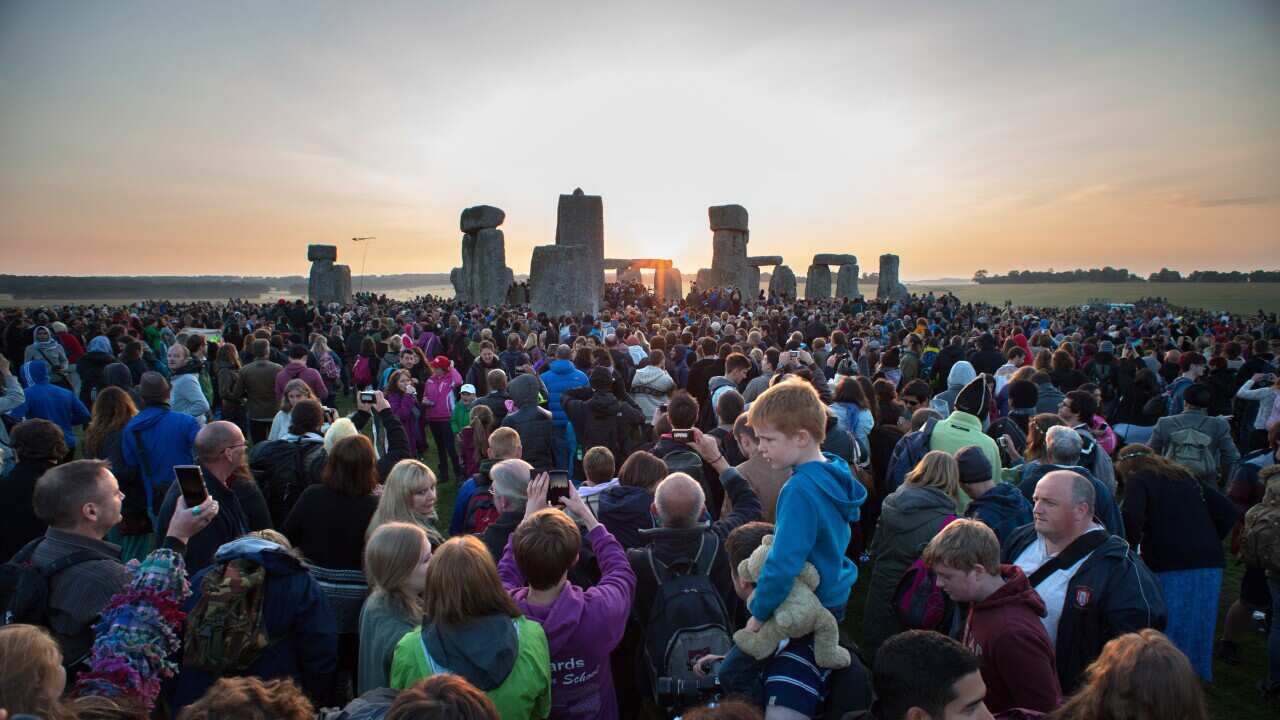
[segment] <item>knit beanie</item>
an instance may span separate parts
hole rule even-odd
[[[962,388],[955,399],[955,409],[973,415],[981,420],[986,418],[988,414],[988,404],[989,398],[986,380],[987,374],[983,372]]]

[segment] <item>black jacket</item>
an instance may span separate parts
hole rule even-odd
[[[654,496],[644,488],[619,485],[600,492],[598,496],[598,519],[620,543],[624,549],[643,547],[649,543],[649,538],[642,531],[655,528],[655,520],[651,510]]]
[[[762,510],[759,500],[750,486],[735,468],[729,467],[720,476],[720,481],[730,499],[732,509],[729,514],[709,525],[701,525],[690,528],[657,528],[642,534],[650,538],[650,549],[655,559],[669,566],[679,562],[690,562],[696,555],[704,533],[715,533],[720,543],[720,550],[711,568],[711,580],[723,600],[732,620],[737,618],[745,622],[745,609],[733,588],[727,552],[723,542],[733,530],[744,524],[762,518]],[[653,574],[644,549],[628,550],[628,557],[637,576],[637,583],[633,606],[633,615],[642,623],[647,622],[653,598],[657,596],[657,580]]]
[[[1153,574],[1121,538],[1111,534],[1084,562],[1069,582],[1058,628],[1055,652],[1057,669],[1064,696],[1075,690],[1086,667],[1097,658],[1106,642],[1121,635],[1147,628],[1164,629],[1167,617],[1166,609],[1160,586]],[[1002,563],[1011,564],[1036,538],[1033,523],[1016,529],[1005,542],[1002,551]]]
[[[33,493],[36,482],[45,472],[54,466],[45,461],[19,462],[7,474],[0,479],[0,563],[6,562],[19,550],[30,541],[45,534],[48,525],[36,516],[33,509]]]
[[[561,404],[573,426],[578,446],[584,449],[601,446],[609,448],[620,466],[630,449],[628,438],[631,429],[640,427],[645,421],[642,413],[633,404],[621,402],[610,390],[593,390],[588,386],[564,391],[561,396]]]
[[[103,380],[103,370],[109,365],[117,361],[109,353],[90,351],[83,356],[76,362],[76,369],[81,381],[81,387],[79,397],[87,408],[92,408],[94,392],[107,386]]]
[[[532,404],[506,416],[500,424],[504,427],[509,427],[515,430],[520,436],[522,451],[522,459],[531,464],[536,472],[555,468],[554,435],[554,426],[551,412]]]
[[[313,434],[299,439],[280,439],[259,444],[253,447],[249,460],[251,471],[268,505],[273,526],[280,527],[302,492],[311,485],[320,483],[327,456],[322,438]]]
[[[193,575],[211,563],[215,553],[220,546],[249,532],[271,528],[272,524],[265,500],[256,483],[248,479],[236,479],[229,488],[202,467],[207,492],[219,503],[219,512],[210,525],[189,540],[184,555],[188,573]],[[157,544],[163,542],[180,493],[180,484],[174,481],[169,486],[158,515]]]
[[[1167,477],[1150,470],[1138,470],[1126,476],[1124,501],[1121,510],[1129,541],[1140,548],[1142,558],[1153,572],[1225,567],[1223,541],[1242,514],[1235,505],[1213,486],[1188,477]]]

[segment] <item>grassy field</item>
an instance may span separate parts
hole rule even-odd
[[[1002,304],[1007,300],[1015,305],[1050,306],[1058,307],[1082,304],[1094,299],[1104,299],[1113,302],[1131,302],[1144,297],[1164,297],[1176,305],[1245,314],[1251,314],[1261,309],[1267,312],[1280,312],[1280,283],[1253,284],[1201,283],[1049,283],[996,285],[990,284],[934,285],[906,283],[912,293],[952,293],[964,301]],[[863,293],[874,293],[874,288],[863,285]]]

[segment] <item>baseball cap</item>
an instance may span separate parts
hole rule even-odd
[[[468,383],[464,384],[460,387],[460,394],[476,394],[476,387],[472,384]]]

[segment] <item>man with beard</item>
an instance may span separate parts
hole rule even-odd
[[[192,538],[186,547],[185,558],[189,574],[194,574],[211,563],[215,553],[220,546],[252,531],[271,528],[270,514],[265,500],[251,474],[247,462],[246,441],[239,427],[227,421],[214,421],[201,429],[195,439],[195,453],[203,474],[207,492],[221,507],[218,515],[205,531]],[[178,482],[172,482],[159,512],[158,537],[162,540],[167,533],[181,490]]]

